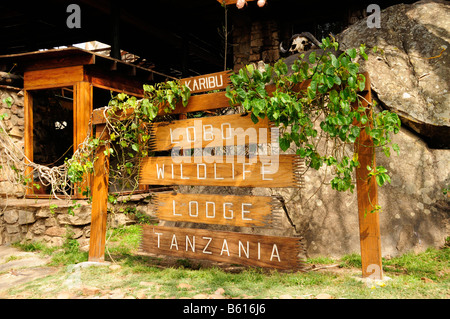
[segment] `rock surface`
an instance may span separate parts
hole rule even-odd
[[[370,52],[368,61],[360,61],[362,68],[369,72],[373,90],[384,107],[397,113],[401,118],[403,123],[420,135],[426,140],[429,146],[439,148],[450,148],[450,99],[449,95],[450,75],[450,4],[446,1],[435,0],[435,1],[424,0],[411,4],[400,4],[389,7],[381,12],[380,28],[367,28],[366,18],[361,20],[344,31],[337,37],[342,49],[357,47],[364,42],[368,48],[377,47],[382,50],[377,53]]]

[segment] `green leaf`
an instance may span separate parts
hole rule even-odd
[[[342,82],[340,77],[337,75],[334,76],[334,81],[336,85],[341,85]]]
[[[356,81],[354,77],[352,76],[350,76],[347,81],[349,86],[353,88],[354,86],[355,88]]]
[[[315,63],[316,57],[316,52],[314,51],[312,52],[311,52],[308,58],[310,63],[312,64]]]
[[[339,104],[339,95],[336,90],[331,90],[329,94],[330,99],[333,104]]]
[[[14,102],[11,96],[8,97],[4,99],[3,98],[3,103],[5,103],[7,107],[7,108],[11,108],[11,107]]]
[[[316,95],[315,90],[311,89],[311,87],[308,87],[307,92],[308,96],[311,100],[315,98]]]
[[[120,93],[117,95],[117,99],[121,101],[124,101],[127,96],[128,95],[124,93]]]
[[[138,144],[132,144],[132,149],[137,152],[139,151],[139,147]]]
[[[251,76],[252,76],[255,69],[254,70],[254,65],[252,64],[248,64],[250,65],[246,65],[246,68],[250,75]]]
[[[360,91],[363,91],[365,87],[365,82],[366,80],[364,75],[360,74],[358,76],[358,86]]]
[[[357,52],[355,48],[350,48],[352,49],[348,49],[346,52],[352,59],[356,58]]]
[[[351,75],[356,76],[359,70],[359,65],[356,63],[350,63],[347,68],[348,68],[348,70]]]
[[[333,67],[338,68],[339,68],[339,62],[335,55],[331,54],[331,62],[333,66]]]
[[[251,113],[251,118],[254,124],[258,123],[259,121],[258,117],[253,113]]]
[[[350,130],[352,136],[356,137],[355,138],[359,137],[360,133],[360,128],[356,126],[353,126]]]
[[[290,142],[289,138],[284,136],[285,137],[280,138],[280,143],[279,141],[280,147],[283,150],[281,151],[286,151],[290,146]]]
[[[363,125],[367,123],[368,121],[368,117],[365,115],[364,114],[361,118],[361,124],[363,124]]]
[[[383,186],[384,182],[384,178],[383,175],[376,175],[376,181],[377,183],[380,187]]]
[[[325,81],[328,87],[329,88],[331,89],[334,85],[334,77],[332,76],[326,76]]]
[[[399,146],[397,145],[399,144],[393,143],[392,146],[392,148],[397,154],[399,157],[400,150]]]

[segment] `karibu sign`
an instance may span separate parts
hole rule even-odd
[[[160,220],[188,222],[210,224],[215,224],[246,227],[280,227],[280,219],[279,202],[274,198],[270,196],[246,196],[224,195],[196,194],[158,193],[153,198],[156,215]]]
[[[191,91],[191,93],[196,93],[210,91],[214,90],[225,89],[229,85],[230,81],[230,72],[228,71],[221,72],[203,75],[195,77],[187,78],[181,80],[180,82],[188,87]]]
[[[201,229],[155,226],[144,225],[141,245],[141,249],[147,253],[162,255],[174,256],[180,258],[206,259],[215,261],[281,269],[297,269],[301,268],[301,262],[298,257],[301,247],[300,239],[292,237],[285,237],[258,235],[239,233],[235,232],[213,231]]]

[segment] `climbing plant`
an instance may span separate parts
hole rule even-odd
[[[397,114],[386,111],[374,113],[374,103],[364,107],[357,93],[365,88],[365,76],[359,73],[359,65],[355,60],[358,55],[367,60],[365,45],[338,53],[339,44],[333,39],[322,39],[320,54],[315,51],[306,56],[302,53],[289,69],[284,61],[280,60],[272,66],[266,64],[264,70],[257,69],[254,65],[248,65],[236,74],[231,76],[232,86],[227,88],[227,96],[233,104],[242,105],[245,111],[250,113],[254,122],[266,117],[280,128],[280,148],[285,151],[292,147],[296,153],[306,160],[307,165],[316,170],[327,164],[333,168],[334,177],[331,181],[331,188],[340,191],[353,190],[352,173],[359,164],[357,154],[352,152],[353,146],[361,131],[361,124],[374,141],[374,145],[381,148],[386,156],[390,157],[390,149],[399,152],[399,146],[391,141],[391,133],[398,133],[401,124]],[[387,170],[382,166],[368,167],[370,176],[376,176],[377,183],[381,186],[390,180]],[[309,81],[306,90],[299,90],[296,86],[304,81]],[[265,87],[272,83],[276,90],[269,94]],[[372,114],[374,114],[373,124],[368,126]],[[346,145],[352,145],[351,149]]]
[[[109,135],[108,139],[89,138],[86,144],[88,152],[81,152],[76,156],[65,161],[68,168],[69,179],[74,183],[82,182],[84,176],[93,172],[96,150],[100,146],[107,146],[104,151],[105,155],[114,155],[114,160],[110,166],[110,176],[117,190],[129,189],[133,190],[137,188],[138,182],[139,159],[149,155],[148,143],[150,136],[146,126],[158,116],[160,106],[164,105],[163,109],[164,113],[171,113],[179,101],[186,107],[190,96],[190,89],[176,81],[170,81],[153,85],[143,85],[144,96],[141,100],[123,93],[112,96],[105,111],[105,117],[107,121],[107,128]],[[110,202],[115,202],[114,196],[110,196]]]

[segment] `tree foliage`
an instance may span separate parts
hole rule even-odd
[[[359,65],[355,60],[358,55],[367,60],[365,45],[347,50],[338,55],[338,43],[333,39],[322,39],[320,55],[314,51],[306,57],[303,53],[293,64],[290,69],[282,59],[273,65],[266,65],[263,71],[257,69],[252,65],[248,65],[236,74],[231,76],[232,86],[227,88],[227,96],[234,105],[242,105],[246,112],[250,113],[254,122],[266,117],[280,128],[280,147],[284,152],[293,147],[296,153],[306,160],[308,166],[316,170],[325,165],[334,167],[334,177],[331,181],[332,188],[340,191],[353,190],[352,173],[359,164],[356,154],[352,155],[346,145],[355,143],[360,134],[362,127],[373,139],[375,147],[381,147],[386,156],[390,156],[390,149],[399,152],[399,146],[391,143],[391,133],[398,133],[401,124],[397,114],[386,111],[375,114],[373,122],[370,118],[374,112],[374,105],[363,106],[357,93],[365,89],[365,76],[359,73]],[[385,167],[370,168],[371,175],[375,175],[379,186],[391,181]],[[306,90],[298,90],[298,84],[309,80]],[[275,85],[275,91],[271,94],[265,89],[268,84]],[[333,144],[332,147],[320,147],[320,141]]]

